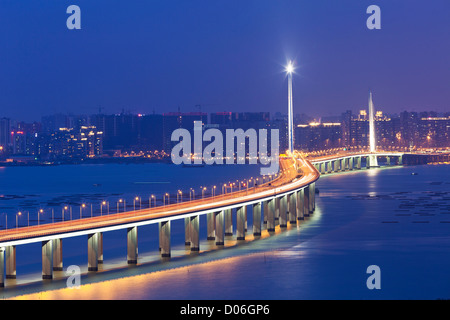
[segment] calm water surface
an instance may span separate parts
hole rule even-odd
[[[158,255],[156,226],[139,228],[140,266],[126,267],[126,231],[105,233],[104,238],[105,269],[114,269],[82,276],[80,289],[66,289],[64,273],[54,273],[57,279],[43,284],[40,279],[40,244],[17,247],[17,286],[3,291],[3,297],[18,296],[29,299],[309,299],[450,299],[450,293],[450,169],[447,165],[362,170],[357,172],[324,176],[317,182],[316,213],[299,225],[273,235],[264,232],[261,240],[254,241],[251,235],[245,243],[238,245],[231,239],[224,250],[216,250],[211,242],[201,241],[199,254],[186,256],[182,222],[172,224],[173,259],[163,262]],[[27,195],[22,198],[10,197],[8,206],[28,200],[43,202],[75,194],[82,198],[95,194],[99,197],[114,197],[113,193],[120,193],[124,196],[167,189],[172,190],[227,181],[240,176],[248,177],[257,174],[258,169],[240,166],[232,167],[176,168],[165,165],[133,165],[118,167],[110,165],[99,168],[94,166],[42,168],[48,177],[45,183],[36,181],[43,176],[29,168],[5,168],[0,175],[0,188],[5,195]],[[87,246],[85,237],[64,240],[64,265],[77,264],[84,270],[87,265]],[[381,290],[370,290],[366,288],[367,268],[372,264],[381,268]],[[9,177],[23,177],[9,184]],[[206,231],[202,227],[202,239],[206,239]],[[201,227],[207,222],[200,220]]]

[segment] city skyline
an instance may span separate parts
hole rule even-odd
[[[288,1],[278,4],[269,1],[190,3],[165,4],[161,3],[114,4],[79,2],[82,12],[82,29],[74,31],[65,28],[66,4],[34,4],[30,1],[19,4],[5,2],[1,4],[0,16],[3,26],[1,34],[5,48],[0,53],[6,62],[0,76],[0,104],[4,116],[12,118],[25,114],[29,122],[51,113],[93,113],[100,108],[107,113],[118,113],[123,110],[135,113],[162,113],[180,109],[185,112],[202,105],[202,111],[211,112],[234,110],[283,112],[287,103],[284,64],[292,58],[298,67],[292,88],[301,110],[294,110],[294,115],[312,109],[312,116],[336,114],[335,110],[359,110],[364,103],[368,87],[376,94],[378,104],[391,112],[431,110],[442,112],[448,111],[449,92],[445,89],[448,77],[450,46],[443,40],[450,30],[445,14],[450,8],[448,2],[438,1],[422,6],[423,1],[411,1],[406,4],[380,1],[384,22],[381,30],[368,30],[365,25],[367,1],[356,2],[345,1],[341,4]]]

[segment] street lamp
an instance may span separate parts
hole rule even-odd
[[[102,217],[102,210],[103,206],[106,206],[107,208],[107,213],[109,216],[109,202],[105,201],[102,201],[100,207],[101,215]]]
[[[163,197],[163,202],[165,207],[166,204],[165,203],[166,195],[168,199],[168,204],[170,204],[170,195],[167,193],[165,193]]]
[[[16,230],[18,227],[18,216],[21,216],[22,213],[20,212],[18,212],[16,216]]]
[[[45,210],[41,209],[38,211],[38,225],[40,225],[40,214],[42,213],[43,215],[44,211]]]
[[[195,190],[192,188],[190,188],[190,200],[191,202],[193,197],[194,201],[195,199]],[[191,196],[191,194],[192,195],[192,199]]]
[[[180,197],[180,202],[182,202],[182,191],[180,190],[178,190],[177,195],[177,204],[179,200]]]
[[[82,210],[87,206],[83,203],[80,207],[80,219],[82,219]]]
[[[64,206],[62,209],[62,221],[64,221],[64,218],[65,210],[68,210],[68,206]]]
[[[139,201],[140,207],[141,210],[141,204],[140,197],[135,197],[133,201],[133,205],[134,211],[136,210],[135,205],[136,201]]]
[[[292,75],[294,72],[294,66],[292,61],[289,61],[288,65],[287,65],[285,70],[288,76],[288,128],[289,146],[289,150],[292,155],[294,148],[294,143],[293,122],[293,102],[292,81]]]
[[[117,213],[121,212],[120,211],[119,203],[122,203],[123,201],[123,199],[119,199],[117,203]]]
[[[156,208],[156,197],[153,195],[152,194],[149,198],[149,208],[151,208],[151,199],[154,199],[154,205]]]
[[[204,191],[208,188],[204,187],[202,189],[202,200],[204,197]]]

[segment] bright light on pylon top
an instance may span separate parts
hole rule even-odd
[[[286,67],[286,71],[288,74],[292,74],[294,71],[294,66],[292,62],[293,61],[289,61],[288,65]]]

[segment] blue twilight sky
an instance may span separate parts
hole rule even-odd
[[[181,111],[197,111],[196,105],[202,105],[201,111],[254,111],[287,112],[287,83],[283,68],[288,59],[295,59],[298,65],[294,79],[294,113],[306,113],[310,115],[337,115],[348,109],[356,111],[367,105],[368,89],[373,90],[376,107],[386,112],[434,110],[440,112],[450,111],[450,1],[446,0],[234,0],[96,0],[0,0],[0,115],[26,121],[40,120],[41,116],[57,112],[72,113],[96,113],[101,106],[106,113],[116,113],[122,110],[138,113]],[[381,30],[370,30],[366,28],[367,8],[371,3],[381,7]],[[67,30],[67,7],[73,3],[81,8],[81,30]]]

